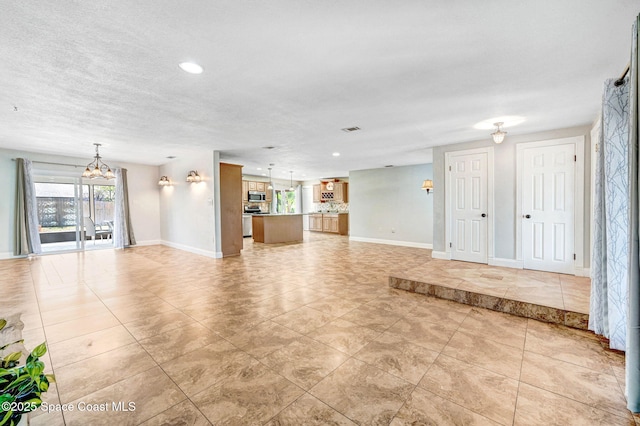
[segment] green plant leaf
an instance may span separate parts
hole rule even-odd
[[[54,383],[56,382],[55,377],[53,374],[45,374],[45,376],[49,383]]]
[[[14,352],[8,355],[3,358],[3,361],[7,363],[12,362],[18,361],[22,355],[22,352],[18,351],[19,352]]]
[[[0,330],[1,330],[6,326],[7,322],[5,319],[0,319]]]
[[[0,426],[6,425],[10,421],[12,414],[13,416],[13,411],[7,411],[6,413],[0,422]]]
[[[31,355],[32,355],[37,358],[39,358],[43,356],[46,352],[47,351],[46,346],[46,342],[43,342],[43,343],[37,346],[32,350]]]

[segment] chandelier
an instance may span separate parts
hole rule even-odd
[[[99,153],[99,146],[102,145],[98,143],[94,143],[96,153],[93,161],[88,164],[85,170],[82,175],[82,177],[88,178],[92,179],[101,177],[107,179],[111,179],[115,178],[115,174],[114,174],[109,166],[103,162]]]

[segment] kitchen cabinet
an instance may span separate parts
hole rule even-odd
[[[319,185],[314,185],[313,192],[314,202],[329,202],[348,203],[348,182],[340,182],[330,181],[328,182],[323,182]]]
[[[242,216],[242,196],[238,192],[242,191],[242,166],[233,164],[220,163],[220,191],[221,249],[223,257],[240,255],[240,252],[243,247]]]
[[[267,203],[271,203],[272,201],[273,189],[266,189],[266,201]],[[268,187],[268,184],[267,185]]]
[[[251,191],[256,191],[257,186],[257,182],[253,181],[248,181],[248,190]]]
[[[255,182],[256,186],[256,191],[263,192],[265,192],[266,188],[266,184],[263,182]]]
[[[317,184],[319,185],[313,185],[313,201],[314,203],[318,203],[321,202],[321,185]]]
[[[248,181],[242,181],[242,201],[244,202],[248,202]]]
[[[334,202],[337,202],[348,203],[348,183],[346,182],[338,182],[334,183],[334,191],[333,199],[334,197]]]
[[[336,233],[342,235],[348,235],[348,213],[329,213],[327,214],[313,214],[309,215],[309,230],[313,231],[331,233]]]

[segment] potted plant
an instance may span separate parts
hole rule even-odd
[[[23,364],[20,360],[25,357],[22,350],[14,351],[13,346],[24,348],[22,339],[11,343],[1,342],[0,353],[5,354],[0,360],[0,426],[17,426],[23,415],[34,410],[42,404],[41,394],[48,390],[50,382],[54,381],[53,375],[44,374],[45,364],[38,359],[46,353],[46,344],[42,343],[30,352]],[[7,325],[6,319],[0,319],[0,334]]]

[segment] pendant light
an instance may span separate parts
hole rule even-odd
[[[503,142],[505,138],[507,132],[502,131],[500,127],[504,125],[504,122],[497,122],[493,125],[497,127],[497,131],[491,134],[493,138],[494,143],[499,144]]]
[[[267,188],[267,190],[273,190],[272,177],[271,173],[272,169],[272,167],[270,167],[268,168],[269,172],[269,182]]]
[[[107,179],[111,179],[115,178],[115,174],[114,174],[109,166],[103,162],[99,153],[99,146],[102,145],[98,143],[94,143],[96,153],[93,161],[88,164],[85,170],[82,175],[82,177],[93,179],[101,177]]]
[[[294,191],[294,188],[292,182],[292,177],[293,171],[290,171],[290,186],[289,191]]]

